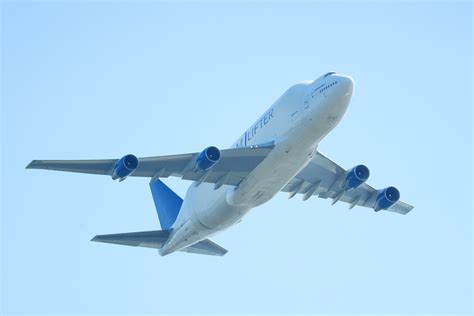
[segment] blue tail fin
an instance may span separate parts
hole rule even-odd
[[[149,183],[155,205],[161,226],[162,229],[165,230],[170,229],[174,223],[177,217],[181,207],[183,201],[180,197],[161,181],[158,179]]]

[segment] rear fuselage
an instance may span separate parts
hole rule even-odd
[[[198,187],[195,182],[190,185],[169,239],[160,250],[160,254],[165,255],[189,246],[238,222],[252,208],[267,202],[274,196],[297,174],[307,165],[313,156],[321,139],[331,131],[343,117],[351,98],[353,90],[353,82],[350,77],[329,73],[314,81],[300,83],[291,87],[234,143],[232,147],[245,147],[266,144],[273,142],[275,147],[263,161],[237,186],[223,186],[215,190],[214,184],[201,183]]]

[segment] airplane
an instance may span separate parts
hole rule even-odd
[[[128,176],[150,178],[150,188],[162,230],[102,235],[95,236],[92,241],[132,246],[155,248],[163,256],[177,251],[200,254],[223,256],[227,250],[211,241],[209,237],[239,222],[248,211],[267,202],[280,192],[287,192],[291,198],[300,193],[304,202],[313,196],[338,202],[348,203],[350,209],[359,206],[370,208],[377,212],[383,210],[406,214],[414,207],[401,201],[398,189],[392,186],[381,189],[375,189],[365,183],[369,177],[369,169],[361,164],[347,170],[318,151],[318,144],[341,120],[351,100],[355,83],[350,76],[329,72],[315,80],[306,81],[292,86],[240,136],[231,148],[220,150],[212,145],[200,152],[141,158],[128,154],[119,159],[89,160],[34,160],[25,168],[32,169],[42,169],[111,176],[113,180],[124,181]],[[192,181],[183,200],[159,179],[171,176]]]

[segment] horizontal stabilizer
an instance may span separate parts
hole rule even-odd
[[[161,248],[163,244],[167,241],[169,237],[170,231],[159,230],[157,231],[151,231],[139,232],[125,233],[102,235],[98,235],[94,237],[91,241],[101,242],[139,247],[155,248],[157,249]]]
[[[222,256],[226,254],[227,250],[208,239],[205,239],[195,244],[183,249],[180,250],[183,252],[194,253],[198,254],[211,255]]]
[[[167,240],[168,240],[171,230],[160,230],[156,231],[151,231],[139,232],[125,233],[102,235],[95,236],[91,241],[115,244],[138,247],[142,247],[160,249]],[[206,239],[179,251],[185,252],[208,255],[222,256],[227,253],[227,250],[208,239]]]

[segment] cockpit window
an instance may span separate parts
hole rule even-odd
[[[325,78],[330,75],[337,73],[335,72],[329,72],[327,73],[322,77]]]

